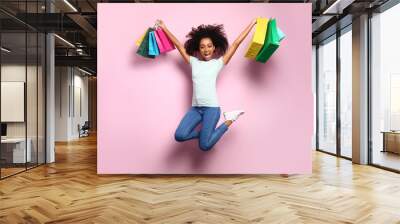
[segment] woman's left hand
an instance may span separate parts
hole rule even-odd
[[[258,24],[257,23],[257,18],[254,18],[252,21],[252,25]]]
[[[159,20],[156,20],[156,24],[158,24],[161,28],[165,29],[165,27],[166,27],[164,23],[161,19],[157,19]]]

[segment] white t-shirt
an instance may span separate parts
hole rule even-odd
[[[208,61],[202,61],[194,57],[190,56],[189,60],[192,70],[193,91],[192,102],[192,106],[200,106],[219,107],[217,96],[216,85],[216,80],[220,71],[224,65],[223,61],[223,57],[216,59],[212,59]]]

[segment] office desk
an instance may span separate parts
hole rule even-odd
[[[1,139],[1,155],[2,159],[4,159],[6,163],[20,163],[31,162],[31,148],[32,142],[30,138],[27,138],[27,149],[25,154],[25,138],[7,138],[5,139]]]

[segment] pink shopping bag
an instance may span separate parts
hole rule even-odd
[[[165,33],[161,28],[157,28],[155,32],[154,32],[157,44],[159,48],[160,53],[165,53],[174,49],[175,49],[175,47],[171,40],[169,39]]]

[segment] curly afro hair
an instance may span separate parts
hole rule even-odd
[[[219,57],[223,55],[226,51],[228,47],[228,41],[222,24],[218,25],[206,25],[202,24],[196,28],[193,27],[191,31],[185,36],[189,38],[184,44],[184,47],[187,53],[192,56],[199,58],[200,54],[199,53],[199,48],[200,42],[202,38],[210,38],[215,46],[214,57]]]

